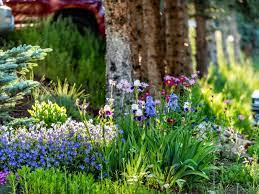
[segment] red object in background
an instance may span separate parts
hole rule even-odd
[[[73,22],[79,25],[90,28],[94,31],[98,32],[102,37],[105,37],[104,14],[104,9],[100,0],[2,0],[6,5],[12,8],[15,19],[15,23],[19,26],[19,25],[34,21],[41,18],[52,15],[55,19],[60,16],[65,17],[71,17]]]

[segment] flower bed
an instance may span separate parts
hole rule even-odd
[[[98,144],[102,143],[104,139],[108,142],[109,141],[116,137],[116,129],[111,127],[107,127],[103,130],[102,126],[90,123],[86,126],[81,122],[77,122],[69,119],[63,124],[53,124],[48,128],[43,122],[27,127],[20,127],[14,130],[14,129],[7,127],[0,127],[0,169],[5,171],[13,170],[13,171],[24,166],[29,166],[33,168],[37,168],[64,167],[70,170],[83,170],[87,172],[101,172],[104,159],[100,153],[98,153]],[[89,136],[87,131],[91,132]]]

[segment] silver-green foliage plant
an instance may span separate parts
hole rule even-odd
[[[0,123],[13,119],[10,115],[11,110],[14,108],[17,102],[23,99],[24,95],[28,94],[31,90],[39,85],[39,83],[31,80],[27,80],[25,76],[28,71],[33,67],[37,65],[35,62],[39,60],[43,60],[51,49],[41,49],[40,47],[36,46],[25,45],[21,45],[21,46],[5,51],[0,50]]]
[[[32,106],[32,109],[28,111],[32,117],[33,118],[37,121],[39,122],[43,121],[47,126],[51,126],[51,124],[61,122],[59,123],[64,123],[67,119],[68,117],[66,113],[66,109],[65,107],[61,107],[57,104],[50,101],[46,102],[36,102],[35,105]]]

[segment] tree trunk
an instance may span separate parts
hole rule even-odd
[[[146,48],[146,62],[143,70],[146,72],[146,77],[150,84],[156,86],[154,87],[159,87],[160,83],[161,85],[162,79],[161,73],[163,70],[159,65],[161,62],[161,53],[160,55],[161,48],[160,43],[161,45],[160,38],[160,5],[159,1],[155,0],[143,0],[143,15],[145,16],[143,19],[143,26],[144,40],[143,42]]]
[[[173,40],[173,59],[171,64],[168,64],[168,71],[170,75],[173,75],[178,76],[184,74],[188,74],[192,73],[191,53],[190,42],[189,44],[188,23],[187,0],[175,0],[174,1],[170,1],[170,2],[172,6],[172,13],[171,24],[174,29],[171,31]]]
[[[136,0],[134,1],[128,1],[129,17],[129,23],[131,31],[130,32],[130,38],[132,55],[133,71],[133,76],[135,80],[138,79],[142,79],[143,75],[142,76],[141,61],[141,36],[142,30],[141,32],[142,27],[143,9],[142,4],[142,0]]]
[[[236,14],[234,11],[232,11],[231,16],[230,23],[230,27],[231,33],[233,37],[233,45],[234,59],[234,63],[236,64],[240,64],[241,60],[240,57],[241,59],[240,46],[240,36],[238,30]]]
[[[173,11],[172,0],[164,0],[164,10],[163,15],[165,26],[165,63],[166,61],[165,70],[166,74],[170,74],[171,72],[169,71],[170,67],[172,67],[174,55],[173,57],[173,35],[172,33],[174,29],[172,23]]]
[[[208,72],[208,49],[206,37],[206,19],[204,13],[207,7],[206,6],[206,2],[202,0],[195,0],[195,7],[196,31],[196,55],[197,69],[200,73],[201,76],[206,76]]]
[[[128,24],[128,11],[127,2],[120,0],[122,1],[104,1],[105,8],[106,12],[105,18],[106,24],[106,45],[107,49],[106,58],[106,69],[107,87],[109,84],[109,80],[119,81],[123,79],[130,81],[132,81],[132,70],[133,72],[132,63],[132,54],[130,40],[130,34],[132,30]],[[119,104],[119,100],[121,97],[122,93],[115,90],[112,97],[115,99],[115,107],[118,108]],[[108,91],[107,96],[111,96],[111,90],[109,86],[107,89]]]
[[[208,22],[207,20],[207,35],[208,47],[209,63],[213,65],[218,66],[217,54],[216,41],[216,37],[215,32],[216,28],[213,20],[209,20]]]
[[[229,55],[228,51],[227,38],[229,34],[228,31],[229,25],[228,27],[227,17],[225,16],[224,18],[225,20],[220,21],[220,30],[222,34],[222,42],[223,54],[224,58],[224,62],[227,66],[230,62]]]
[[[160,18],[160,42],[157,43],[160,45],[160,57],[161,61],[159,63],[159,67],[161,75],[162,81],[166,73],[166,63],[167,65],[166,58],[166,20],[165,15],[164,0],[161,0],[160,3],[160,13],[161,11]]]

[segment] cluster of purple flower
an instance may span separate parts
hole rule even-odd
[[[7,181],[8,180],[6,180],[9,173],[7,172],[0,172],[0,186],[3,185],[5,185]]]
[[[113,139],[117,134],[116,129],[109,126],[103,128],[90,122],[85,125],[84,123],[78,122],[69,119],[63,124],[54,124],[48,129],[44,124],[39,123],[28,128],[23,127],[13,130],[7,127],[0,127],[0,170],[8,171],[15,170],[24,166],[28,166],[32,168],[37,168],[64,167],[70,170],[83,170],[87,172],[97,173],[103,169],[101,163],[106,162],[102,155],[96,151],[96,147],[101,143],[103,139],[107,142]]]
[[[128,82],[127,80],[121,80],[116,86],[116,88],[124,92],[129,93],[131,93],[135,90],[133,89],[137,89],[137,91],[141,92],[145,91],[143,90],[149,86],[147,83],[141,82],[139,81],[141,80],[135,80],[133,84]]]

